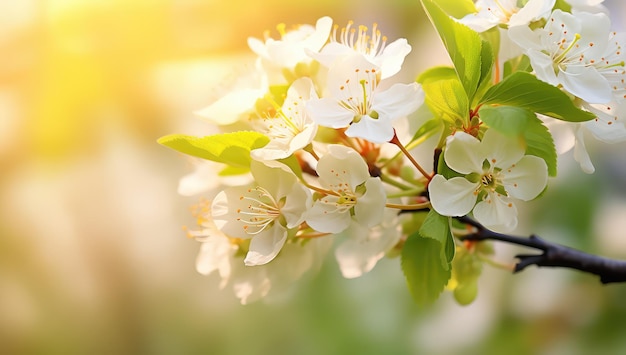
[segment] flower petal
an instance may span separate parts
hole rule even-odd
[[[590,174],[594,172],[595,168],[592,163],[584,142],[584,136],[583,131],[581,126],[576,132],[576,140],[574,148],[574,156],[575,160],[579,163],[583,172]]]
[[[251,172],[258,186],[262,187],[269,192],[271,196],[278,200],[286,196],[290,192],[292,191],[294,185],[297,181],[297,177],[286,168],[280,167],[271,167],[258,161],[252,160],[250,166]]]
[[[475,205],[477,197],[475,193],[479,185],[471,182],[461,177],[455,177],[447,180],[441,175],[435,175],[428,185],[428,189],[432,206],[439,214],[447,216],[463,216],[469,213]]]
[[[307,54],[324,66],[327,67],[331,67],[335,61],[340,60],[341,58],[355,53],[353,49],[337,42],[330,42],[323,47],[319,52],[315,52],[308,50]]]
[[[401,237],[401,234],[396,224],[389,226],[382,225],[371,228],[367,228],[359,223],[352,223],[345,233],[347,239],[339,245],[335,251],[335,256],[340,268],[343,277],[348,278],[356,278],[372,270],[378,261],[384,257],[385,253],[396,245]]]
[[[554,64],[550,56],[543,52],[533,48],[529,48],[526,53],[530,60],[533,69],[537,78],[552,85],[557,86],[559,85],[559,79],[557,79],[557,75],[555,73],[553,65]]]
[[[547,165],[543,159],[536,156],[526,155],[514,165],[506,169],[502,170],[502,182],[507,193],[512,197],[526,201],[533,199],[539,195],[544,190],[547,185],[548,175],[548,170]]]
[[[315,52],[319,51],[322,47],[327,41],[331,32],[333,21],[331,17],[325,16],[320,18],[316,21],[315,32],[303,41],[305,48]]]
[[[400,38],[386,46],[382,53],[378,56],[374,57],[374,63],[378,65],[381,69],[381,79],[389,78],[399,72],[406,56],[411,52],[411,47],[406,39]]]
[[[464,132],[458,132],[447,138],[447,145],[444,154],[445,161],[450,168],[460,173],[465,174],[482,172],[482,163],[484,158],[480,153],[480,141],[476,138]]]
[[[619,105],[614,102],[607,105],[600,104],[588,105],[583,106],[598,117],[594,120],[588,121],[584,123],[585,126],[597,139],[607,143],[616,143],[626,141],[626,128],[624,124],[624,119],[626,119],[626,101]]]
[[[377,112],[381,117],[383,116],[389,120],[394,120],[401,117],[406,116],[414,112],[424,101],[424,93],[420,85],[416,83],[406,84],[398,83],[383,91],[376,91],[373,96],[372,106],[372,110]]]
[[[477,221],[484,225],[486,227],[499,232],[508,232],[514,229],[517,225],[517,211],[516,207],[509,198],[503,196],[497,193],[490,193],[486,200],[480,202],[474,207],[473,214]]]
[[[612,98],[612,90],[608,80],[597,71],[594,67],[574,66],[568,66],[566,71],[559,71],[558,78],[560,82],[567,91],[580,98],[590,103],[608,103]]]
[[[394,130],[390,121],[382,118],[374,119],[367,115],[361,117],[359,122],[351,124],[345,132],[346,135],[350,137],[362,138],[374,143],[384,143],[390,141],[394,135]]]
[[[274,225],[255,236],[252,239],[250,243],[249,250],[244,260],[245,265],[248,266],[262,265],[267,263],[274,259],[284,245],[287,238],[287,230],[278,223],[274,223]]]
[[[351,220],[350,213],[346,212],[342,213],[337,213],[335,204],[317,201],[306,213],[305,220],[308,225],[316,231],[326,233],[340,233],[349,227]],[[336,200],[336,197],[330,196],[326,196],[330,201]]]
[[[248,194],[249,187],[230,187],[219,193],[214,199],[211,206],[211,215],[214,221],[216,227],[228,236],[243,239],[249,239],[253,236],[249,234],[245,231],[244,224],[238,221],[239,216],[236,210],[245,210],[249,203],[241,197]]]
[[[554,5],[555,0],[530,0],[516,13],[511,16],[508,23],[509,26],[525,26],[529,24],[534,21],[547,17],[550,13]]]
[[[230,243],[227,237],[222,234],[210,235],[202,242],[200,252],[196,259],[196,269],[200,274],[207,275],[211,274],[213,271],[218,270],[223,281],[227,281],[230,276],[231,271],[230,262],[230,258],[234,255],[237,250],[237,247]]]
[[[319,99],[313,99],[306,102],[306,109],[312,120],[322,126],[333,128],[340,128],[347,127],[352,121],[355,113],[340,105],[340,102],[333,98],[329,97]]]
[[[373,227],[381,222],[385,211],[385,206],[386,196],[382,182],[379,178],[370,178],[365,182],[366,191],[363,196],[358,197],[358,201],[354,208],[354,219],[362,225],[369,227]]]
[[[508,167],[517,162],[524,156],[525,149],[520,141],[512,139],[504,135],[493,129],[486,130],[486,132],[481,143],[481,148],[482,156],[489,161],[490,165],[502,168]]]
[[[364,182],[370,177],[367,165],[361,156],[355,150],[345,146],[339,145],[329,145],[327,154],[320,159],[317,165],[316,170],[324,186],[333,189],[343,189],[347,188],[353,191],[356,187]],[[348,186],[344,186],[341,184],[348,184]]]
[[[293,228],[300,225],[304,220],[306,210],[312,205],[310,190],[299,184],[294,184],[293,189],[287,196],[284,206],[280,210],[283,217],[285,218],[288,228]]]

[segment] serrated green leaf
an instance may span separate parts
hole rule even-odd
[[[534,113],[524,108],[509,106],[483,106],[479,111],[480,119],[487,124],[490,128],[495,129],[501,133],[511,137],[518,137],[523,140],[526,146],[526,154],[533,155],[543,158],[546,162],[550,176],[556,176],[557,172],[557,155],[552,135]]]
[[[257,132],[247,131],[218,134],[204,137],[199,137],[177,134],[165,136],[158,139],[158,143],[185,154],[209,160],[226,164],[232,168],[243,172],[249,170],[251,158],[250,151],[264,146],[269,142],[269,138],[262,134]]]
[[[528,109],[534,112],[542,114],[562,120],[572,122],[581,122],[589,120],[596,116],[588,112],[578,109],[567,95],[559,89],[538,79],[531,74],[524,72],[518,72],[511,75],[489,89],[481,100],[481,104],[495,104],[516,106]]]
[[[483,69],[481,69],[483,49],[482,50],[483,42],[479,35],[468,27],[457,22],[444,12],[438,4],[431,0],[423,0],[421,1],[427,15],[439,34],[445,47],[452,61],[458,76],[466,93],[467,98],[471,102],[478,87],[481,81]]]
[[[457,125],[460,123],[467,123],[469,120],[469,102],[466,94],[460,81],[456,77],[451,79],[433,80],[429,80],[422,84],[422,88],[425,94],[425,101],[435,116],[449,122],[453,125]]]
[[[419,233],[414,233],[408,237],[403,247],[401,257],[401,266],[407,282],[408,287],[416,303],[421,306],[431,304],[436,301],[451,277],[451,268],[445,269],[442,265],[440,255],[441,243],[433,239],[420,236]]]
[[[419,234],[423,237],[433,239],[439,242],[441,247],[440,250],[440,255],[442,267],[447,270],[454,257],[455,249],[453,237],[450,228],[449,217],[443,216],[431,209],[419,230]]]

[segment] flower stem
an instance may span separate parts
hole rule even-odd
[[[411,162],[424,177],[429,181],[432,179],[432,176],[421,167],[421,166],[406,149],[399,140],[394,129],[394,134],[393,138],[388,142],[394,144],[402,151],[402,152]]]
[[[326,190],[322,188],[312,185],[303,180],[300,181],[308,188],[312,190],[320,193],[326,195],[334,195],[336,196],[339,195],[335,192],[330,190]]]
[[[431,208],[430,201],[422,203],[405,205],[404,204],[400,204],[386,203],[385,206],[389,208],[393,208],[403,210],[412,210],[410,211],[426,209]]]
[[[390,199],[396,198],[405,197],[412,197],[417,196],[423,192],[425,188],[413,188],[415,189],[408,190],[404,190],[400,192],[386,195],[388,196],[386,197]]]
[[[304,146],[303,150],[311,154],[315,160],[319,161],[320,158],[319,157],[314,150],[312,144],[310,143],[305,147]]]
[[[382,181],[398,188],[402,190],[414,190],[414,187],[409,186],[402,183],[391,178],[386,174],[381,173],[379,176]]]

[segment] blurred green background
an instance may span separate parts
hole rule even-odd
[[[626,352],[626,285],[601,286],[594,277],[567,270],[529,269],[516,276],[486,267],[477,302],[464,308],[455,304],[448,292],[430,309],[417,309],[407,291],[397,259],[382,260],[373,271],[358,279],[344,280],[330,254],[320,272],[295,283],[292,292],[242,307],[228,288],[220,292],[218,276],[203,277],[194,270],[199,243],[186,238],[181,226],[195,224],[188,208],[199,199],[176,195],[178,179],[194,169],[190,161],[156,143],[156,138],[171,133],[206,134],[211,128],[192,114],[220,93],[215,87],[239,64],[252,58],[245,41],[248,36],[259,37],[277,24],[315,23],[315,19],[328,14],[341,26],[351,19],[364,25],[376,22],[390,40],[406,36],[413,48],[400,75],[409,81],[422,69],[448,61],[417,1],[402,0],[382,1],[193,0],[0,0],[0,275],[0,354],[539,354],[616,354]],[[524,205],[517,234],[537,233],[550,240],[611,257],[626,258],[626,145],[588,144],[598,173],[583,175],[569,152],[560,159],[560,177],[552,181],[544,199]],[[518,250],[497,244],[498,260],[508,263]],[[623,26],[624,8],[612,11],[617,26]]]

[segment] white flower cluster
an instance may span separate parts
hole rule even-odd
[[[581,133],[583,128],[589,129],[598,139],[607,142],[626,141],[626,65],[626,54],[622,47],[626,34],[610,32],[610,20],[602,11],[601,2],[586,3],[582,1],[572,3],[573,11],[568,13],[558,9],[552,11],[556,1],[529,1],[521,8],[518,1],[478,0],[475,5],[478,11],[459,20],[479,33],[500,25],[501,41],[511,43],[502,46],[499,56],[508,59],[522,53],[528,57],[536,77],[565,91],[585,109],[596,115],[595,119],[578,125],[576,158],[585,172],[593,172],[594,168],[584,147]],[[547,185],[547,166],[541,158],[524,154],[524,147],[501,136],[493,130],[487,130],[482,141],[462,132],[448,137],[444,158],[447,165],[462,176],[447,179],[440,175],[434,177],[429,187],[433,208],[442,215],[463,216],[472,211],[475,218],[489,228],[502,231],[511,231],[517,224],[517,213],[513,199],[530,200],[538,196]],[[592,12],[576,11],[578,7]]]
[[[395,135],[393,124],[415,111],[424,101],[423,93],[419,84],[386,83],[397,73],[411,48],[404,38],[388,43],[375,24],[371,30],[364,26],[354,27],[352,21],[340,31],[327,16],[317,20],[316,26],[302,25],[290,30],[283,25],[278,26],[281,38],[249,39],[248,44],[257,57],[254,71],[221,98],[197,114],[226,131],[242,125],[262,133],[270,139],[267,145],[251,151],[251,178],[218,178],[214,163],[200,164],[196,173],[181,180],[180,191],[206,192],[208,186],[220,191],[197,212],[201,229],[188,231],[189,235],[203,243],[197,262],[198,271],[204,274],[219,272],[222,287],[230,285],[243,304],[265,296],[270,290],[284,287],[318,264],[332,243],[331,234],[343,239],[336,249],[336,257],[344,277],[353,278],[371,270],[379,259],[399,243],[401,236],[396,210],[386,209],[387,191],[380,177],[373,177],[369,170],[382,157],[378,143],[389,142]],[[302,166],[311,169],[299,178],[284,162],[285,158],[295,158]],[[282,95],[273,95],[272,90],[284,88]]]
[[[557,9],[552,11],[556,1],[530,0],[523,7],[518,6],[520,2],[513,0],[477,0],[476,5],[478,12],[465,17],[459,21],[480,33],[496,26],[500,26],[502,46],[499,55],[502,61],[522,53],[529,58],[535,75],[540,79],[564,90],[578,100],[583,108],[596,115],[596,119],[574,127],[565,127],[556,124],[557,129],[574,130],[577,148],[575,154],[577,160],[585,172],[591,173],[595,170],[583,143],[583,129],[590,131],[597,140],[609,143],[626,141],[626,65],[626,52],[623,46],[626,42],[626,33],[618,33],[611,31],[611,22],[601,0],[570,0],[571,13]],[[567,151],[572,145],[561,149]],[[555,132],[555,136],[563,133]]]
[[[197,173],[183,178],[178,191],[189,194],[205,193],[212,201],[203,203],[197,213],[200,229],[187,232],[203,244],[196,265],[201,274],[219,273],[222,287],[230,286],[242,303],[249,303],[289,284],[309,270],[315,269],[336,240],[335,255],[343,275],[349,279],[369,272],[384,255],[398,254],[408,236],[416,233],[422,222],[398,211],[434,210],[439,216],[471,216],[490,229],[506,232],[518,226],[516,200],[532,201],[547,187],[549,166],[546,157],[530,151],[524,139],[515,139],[481,121],[479,107],[471,108],[467,123],[455,123],[435,115],[430,133],[441,135],[437,149],[443,152],[433,171],[423,168],[409,150],[425,141],[415,132],[402,132],[402,138],[413,137],[405,148],[395,130],[422,105],[427,95],[420,84],[393,82],[411,48],[404,38],[388,43],[375,24],[372,28],[350,24],[340,30],[329,17],[322,17],[315,26],[303,25],[290,29],[279,24],[280,38],[248,39],[248,45],[258,58],[248,76],[242,76],[220,99],[197,113],[225,133],[256,130],[268,138],[268,144],[249,149],[248,165],[218,176],[215,162],[199,163]],[[516,0],[480,0],[475,3],[477,12],[458,20],[478,32],[499,31],[501,44],[494,65],[499,69],[507,59],[526,56],[539,83],[572,100],[575,112],[590,111],[597,119],[568,125],[587,129],[602,141],[613,142],[626,140],[626,54],[621,46],[626,35],[610,32],[610,22],[598,1],[571,1],[569,13],[555,8],[555,1],[528,1],[521,8]],[[577,149],[576,157],[587,172],[594,169],[584,149]],[[495,69],[491,80],[495,85],[503,79],[501,70]]]

